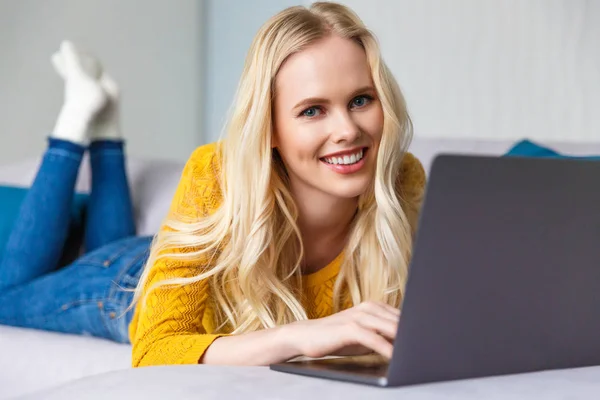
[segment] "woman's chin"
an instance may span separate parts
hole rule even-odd
[[[361,182],[346,182],[343,184],[338,186],[336,185],[332,185],[326,188],[326,191],[330,193],[334,197],[342,199],[354,199],[362,195],[367,191],[368,187],[368,182],[363,183]]]

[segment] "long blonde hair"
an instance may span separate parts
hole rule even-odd
[[[291,55],[331,34],[354,40],[364,48],[384,115],[384,126],[376,164],[374,183],[359,199],[359,206],[345,249],[341,268],[334,290],[334,309],[339,311],[346,299],[355,305],[366,300],[379,301],[398,306],[403,296],[412,245],[413,227],[402,207],[397,182],[402,158],[412,136],[412,126],[403,98],[396,82],[381,58],[379,47],[374,36],[350,9],[336,3],[318,2],[307,8],[299,6],[285,9],[264,24],[255,37],[248,54],[225,137],[220,146],[222,204],[215,212],[192,221],[173,214],[163,223],[166,227],[155,237],[150,256],[134,297],[134,301],[140,300],[150,269],[158,259],[171,257],[188,261],[209,264],[196,276],[166,280],[150,288],[147,292],[163,285],[184,285],[207,279],[218,310],[218,322],[232,333],[241,333],[279,325],[308,318],[299,297],[302,290],[301,264],[303,257],[302,241],[297,223],[298,212],[289,190],[284,165],[272,148],[272,105],[274,82],[280,66]]]

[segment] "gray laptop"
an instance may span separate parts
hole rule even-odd
[[[436,158],[431,170],[392,359],[388,363],[375,356],[289,362],[272,365],[271,369],[290,373],[383,386],[396,386],[543,370],[600,365],[600,162],[562,159],[441,155]]]

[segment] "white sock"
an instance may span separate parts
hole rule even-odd
[[[50,136],[56,138],[82,145],[86,145],[88,139],[87,135],[90,123],[88,117],[83,115],[83,113],[73,109],[66,105],[61,109],[54,128]]]
[[[102,73],[102,68],[95,58],[80,53],[70,41],[63,41],[59,51],[52,55],[51,60],[56,72],[69,84],[65,84],[64,102],[54,128],[50,136],[56,138],[83,145],[88,142],[88,134],[96,114],[106,106],[108,101],[107,94],[98,82],[98,76]]]
[[[99,113],[91,127],[89,134],[91,141],[100,140],[121,140],[122,136],[120,127],[119,104],[120,90],[116,82],[106,73],[104,73],[100,79],[100,85],[108,97],[108,103],[104,109]]]
[[[118,112],[113,104],[109,104],[99,115],[98,114],[90,127],[89,136],[90,141],[103,140],[118,140],[122,139],[119,123]]]

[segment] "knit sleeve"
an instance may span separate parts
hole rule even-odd
[[[411,153],[406,153],[403,159],[397,185],[403,209],[406,214],[412,228],[413,234],[416,232],[421,207],[424,195],[426,182],[426,176],[425,171],[420,161]]]
[[[136,307],[130,328],[130,338],[133,346],[132,353],[132,363],[133,367],[173,364],[193,364],[198,363],[206,350],[220,335],[210,334],[203,324],[209,296],[209,287],[206,281],[174,286],[162,286],[149,292],[145,302],[145,307],[141,307],[144,297],[151,286],[166,279],[194,277],[208,266],[200,260],[190,261],[167,257],[159,260],[151,265],[143,289],[143,295]],[[214,145],[199,147],[187,162],[169,212],[171,217],[194,218],[202,214],[206,215],[217,207],[220,199],[214,164]]]

